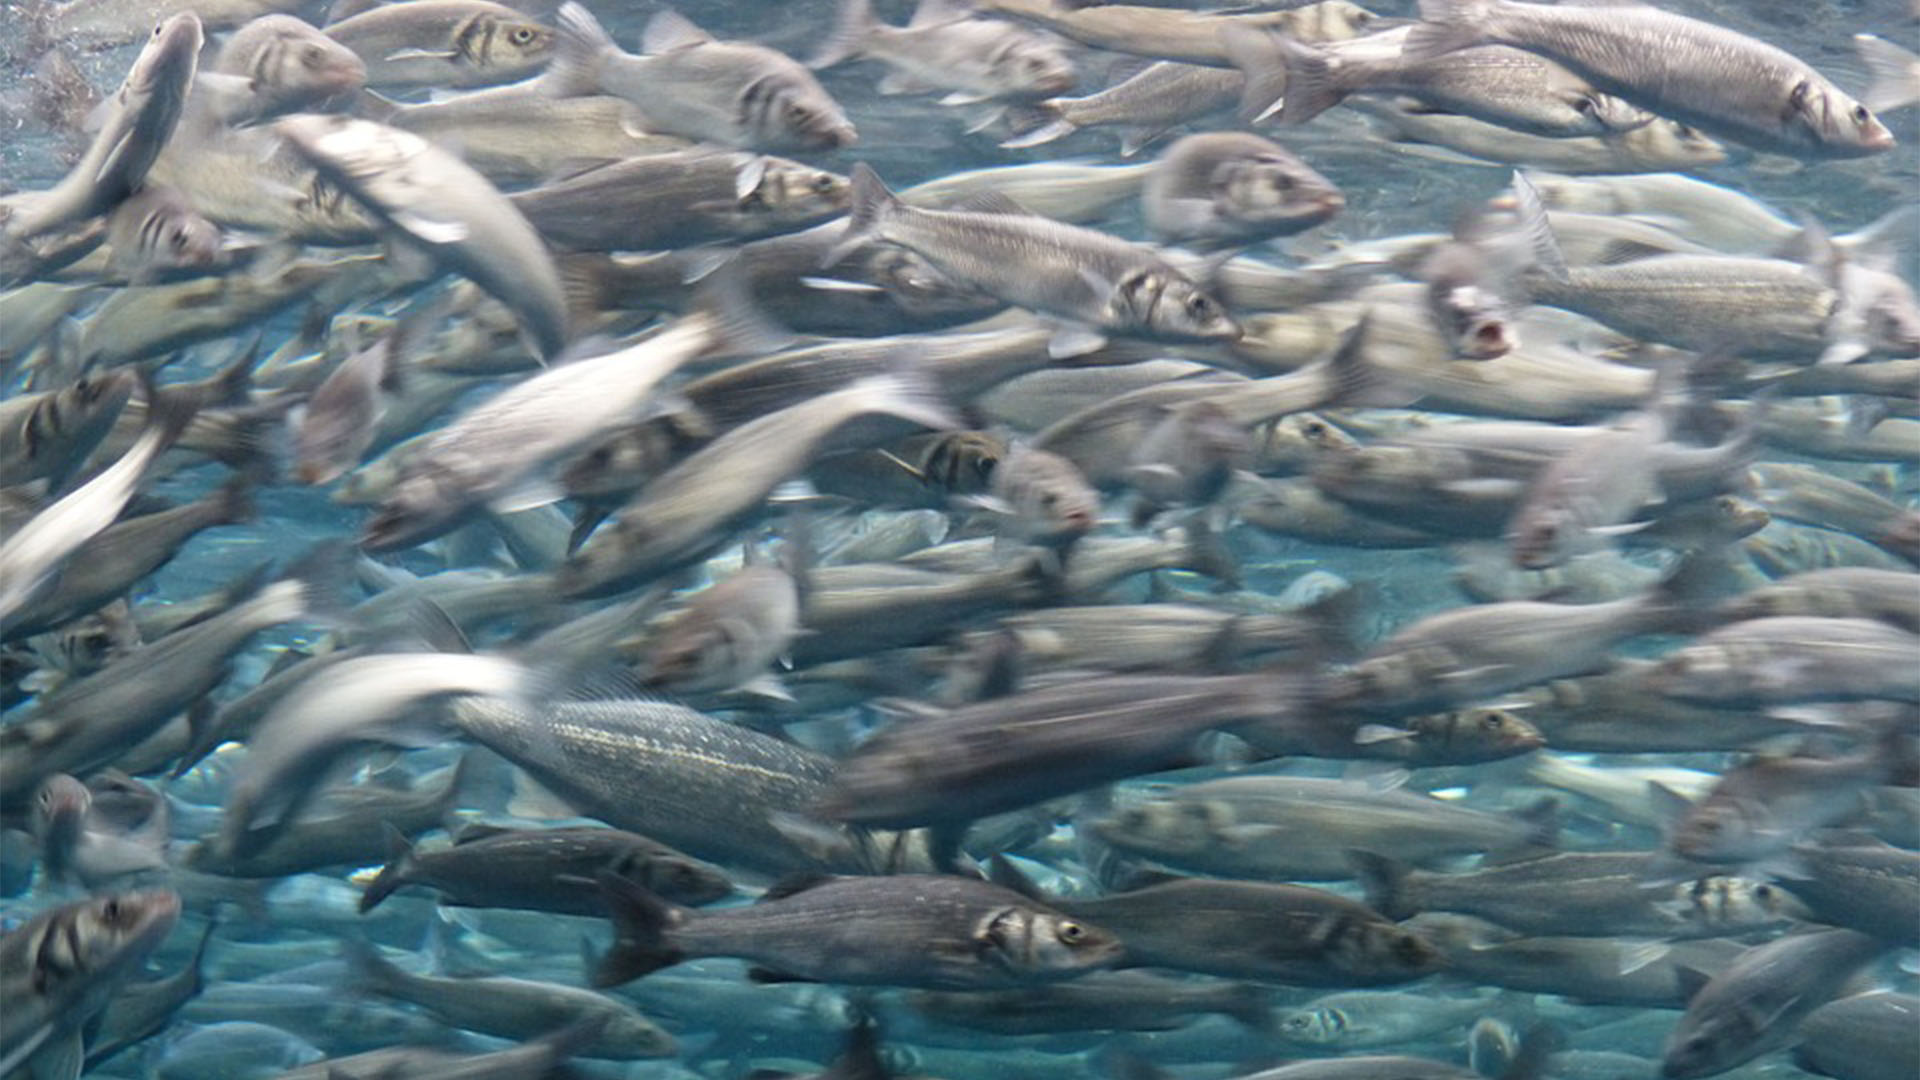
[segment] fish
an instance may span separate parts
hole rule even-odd
[[[938,990],[993,989],[1068,979],[1119,961],[1123,946],[1110,932],[1065,915],[1004,888],[973,879],[930,875],[893,875],[882,877],[823,877],[795,879],[769,890],[755,906],[706,912],[672,906],[623,879],[604,879],[618,935],[593,976],[597,986],[617,985],[686,959],[706,955],[736,955],[759,965],[760,981],[813,980],[855,985],[893,985]]]
[[[656,13],[649,22],[641,56],[621,51],[591,14],[576,2],[560,9],[554,56],[544,77],[547,91],[557,97],[602,93],[628,100],[646,114],[649,129],[728,146],[774,152],[830,149],[853,145],[859,136],[839,105],[805,68],[780,52],[762,46],[718,41],[670,8]]]
[[[419,884],[436,890],[443,905],[519,909],[594,916],[604,913],[604,903],[594,879],[603,871],[636,880],[657,895],[674,902],[697,905],[723,898],[733,887],[718,869],[641,835],[616,829],[585,827],[514,829],[474,824],[460,830],[451,847],[434,850],[416,849],[404,837],[388,834],[394,857],[367,883],[358,906],[365,913],[402,887]]]
[[[1033,1034],[1086,1030],[1171,1030],[1200,1014],[1220,1012],[1254,1030],[1270,1029],[1274,1018],[1265,990],[1253,984],[1179,979],[1132,971],[1094,973],[1067,983],[1004,991],[966,992],[914,991],[904,996],[908,1007],[941,1023],[996,1034]]]
[[[906,27],[893,27],[877,21],[869,0],[842,0],[834,30],[808,63],[817,71],[855,59],[876,59],[892,69],[877,87],[882,94],[948,91],[943,102],[956,105],[1050,97],[1071,89],[1076,79],[1075,65],[1056,42],[1005,21],[970,17],[970,5],[941,0],[921,0]]]
[[[1237,339],[1241,330],[1222,306],[1181,273],[1147,251],[1099,233],[1034,217],[1009,204],[999,204],[996,212],[919,210],[902,203],[864,162],[853,173],[853,206],[843,237],[821,262],[829,267],[859,243],[872,239],[903,246],[925,257],[942,270],[1006,301],[1071,321],[1049,349],[1057,357],[1083,354],[1105,343],[1102,329],[1162,340],[1220,341]]]
[[[215,106],[219,119],[229,125],[255,124],[292,112],[321,111],[360,92],[367,85],[368,65],[351,49],[314,26],[291,15],[266,14],[248,22],[228,37],[210,66],[207,73],[246,81],[224,94]],[[205,79],[197,90],[207,92]]]
[[[60,389],[10,396],[0,407],[0,481],[10,486],[46,479],[50,490],[59,490],[73,469],[78,468],[110,430],[138,386],[137,376],[131,371],[119,370],[84,376]]]
[[[1222,34],[1235,65],[1249,76],[1242,98],[1242,114],[1257,121],[1276,115],[1281,125],[1301,125],[1355,93],[1407,95],[1436,110],[1457,113],[1531,135],[1559,138],[1616,134],[1647,125],[1655,114],[1598,90],[1556,63],[1525,51],[1498,45],[1463,49],[1420,61],[1403,56],[1411,26],[1368,36],[1314,45],[1280,34],[1237,27]]]
[[[325,35],[354,52],[364,65],[364,84],[375,89],[395,90],[423,86],[470,88],[509,83],[541,72],[555,50],[555,31],[506,5],[480,0],[426,0],[422,6],[408,7],[381,5],[324,26]]]
[[[1328,222],[1346,206],[1342,192],[1304,162],[1273,141],[1243,133],[1210,133],[1184,137],[1166,149],[1142,192],[1142,205],[1148,228],[1158,240],[1199,250],[1239,246],[1297,233]]]
[[[180,897],[170,890],[159,889],[110,894],[51,908],[0,936],[0,979],[4,979],[10,1004],[4,1026],[0,1026],[0,1072],[11,1073],[22,1067],[44,1076],[77,1076],[84,1060],[82,1033],[87,1022],[107,1007],[124,982],[171,931],[180,914]]]
[[[1101,91],[1079,97],[1052,97],[1028,107],[1020,113],[1020,122],[1026,129],[1000,143],[1005,149],[1024,149],[1058,140],[1084,127],[1119,127],[1121,157],[1132,157],[1147,145],[1183,123],[1230,111],[1243,96],[1245,77],[1238,71],[1162,60]],[[1041,207],[1016,195],[1015,200],[1040,211]]]
[[[178,438],[193,413],[177,409],[153,415],[137,442],[107,468],[12,531],[0,548],[0,618],[11,618],[52,590],[62,566],[77,555],[85,543],[111,524],[134,495],[158,455]]]
[[[1810,158],[1863,156],[1890,150],[1895,139],[1873,113],[1798,58],[1778,48],[1725,27],[1648,6],[1635,6],[1631,11],[1600,13],[1500,0],[1422,0],[1422,20],[1409,35],[1402,54],[1411,58],[1433,57],[1475,44],[1506,44],[1552,58],[1601,89],[1649,111],[1757,149]]]
[[[691,455],[652,484],[574,551],[559,572],[559,588],[570,597],[607,595],[636,587],[698,560],[725,543],[733,530],[761,511],[761,501],[788,477],[802,470],[838,427],[862,416],[876,413],[935,429],[960,426],[915,381],[898,375],[877,375],[747,423]]]
[[[1816,1008],[1800,1025],[1798,1040],[1792,1052],[1795,1065],[1821,1075],[1843,1074],[1868,1080],[1889,1080],[1920,1064],[1920,1055],[1905,1036],[1920,1009],[1913,996],[1889,992],[1873,992],[1845,997]]]
[[[663,250],[719,241],[741,241],[802,229],[835,217],[847,207],[848,183],[844,177],[783,158],[752,154],[694,150],[655,154],[614,162],[509,198],[551,245],[571,251]]]
[[[0,235],[12,240],[27,240],[84,219],[106,213],[138,189],[172,135],[182,116],[205,35],[200,19],[190,10],[183,10],[156,26],[119,89],[103,105],[103,118],[87,150],[72,170],[53,188],[16,203],[0,225]]]
[[[680,693],[735,691],[777,697],[790,696],[770,667],[785,654],[800,628],[801,591],[794,575],[784,568],[763,564],[743,567],[740,571],[690,598],[640,649],[645,684]]]
[[[1415,109],[1397,101],[1349,100],[1345,106],[1379,121],[1389,144],[1424,157],[1450,162],[1503,164],[1587,176],[1701,169],[1727,160],[1726,147],[1707,132],[1662,116],[1640,127],[1606,135],[1551,138],[1518,132],[1466,116]]]
[[[980,6],[991,12],[1013,16],[1094,48],[1223,67],[1230,63],[1230,54],[1222,39],[1228,28],[1269,29],[1317,41],[1355,37],[1378,16],[1345,0],[1328,0],[1285,10],[1214,14],[1136,5],[1103,5],[1082,8],[1055,0],[989,0]]]
[[[422,246],[449,269],[468,277],[513,310],[537,352],[545,358],[557,354],[567,341],[566,316],[557,272],[533,227],[491,184],[458,159],[417,136],[368,121],[336,116],[300,115],[277,120],[273,129],[320,173],[394,228]]]
[[[408,972],[388,961],[371,946],[348,947],[347,958],[352,985],[378,995],[418,1006],[453,1026],[505,1038],[529,1038],[591,1019],[598,1023],[598,1036],[581,1045],[581,1052],[595,1057],[628,1060],[673,1056],[677,1048],[674,1038],[632,1007],[586,989],[524,979],[503,977],[446,978]]]
[[[1737,622],[1706,633],[1664,657],[1650,677],[1657,692],[1673,698],[1702,703],[1754,704],[1883,697],[1903,701],[1920,701],[1920,687],[1903,659],[1918,645],[1915,634],[1872,619],[1775,616]]]
[[[1829,929],[1781,938],[1747,950],[1709,980],[1697,972],[1681,975],[1693,987],[1685,1012],[1666,1042],[1660,1073],[1675,1080],[1719,1074],[1789,1042],[1797,1023],[1836,995],[1847,978],[1886,949],[1885,943],[1850,930]]]

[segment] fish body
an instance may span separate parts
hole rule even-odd
[[[602,915],[605,905],[596,888],[587,884],[601,871],[631,878],[658,895],[677,903],[700,904],[721,898],[732,888],[717,869],[646,837],[616,829],[585,827],[517,829],[471,826],[461,831],[452,847],[430,850],[399,846],[394,857],[368,884],[360,902],[361,910],[370,910],[403,885],[421,885],[439,891],[441,904],[480,907],[505,907],[593,916]]]
[[[810,63],[817,70],[851,59],[876,59],[893,70],[880,84],[881,93],[905,93],[917,90],[949,91],[955,103],[1041,98],[1065,92],[1075,83],[1075,66],[1062,48],[1050,39],[1004,21],[969,17],[966,7],[941,0],[923,0],[907,27],[883,25],[874,17],[869,0],[843,0],[834,32]]]

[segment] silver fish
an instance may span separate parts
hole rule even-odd
[[[507,6],[485,0],[414,0],[406,5],[386,4],[325,26],[325,35],[352,50],[365,65],[364,84],[379,89],[399,89],[423,86],[470,88],[513,82],[539,72],[554,52],[554,31]]]
[[[818,70],[853,59],[878,59],[893,69],[877,86],[880,94],[950,91],[943,104],[963,104],[1045,97],[1070,90],[1077,76],[1071,59],[1054,41],[1003,21],[971,17],[971,4],[942,0],[921,0],[906,27],[892,27],[876,20],[870,0],[842,0],[835,29],[809,63]]]
[[[545,77],[548,92],[560,97],[607,93],[640,107],[653,130],[731,146],[772,151],[829,149],[853,145],[857,133],[838,105],[805,68],[783,54],[763,46],[717,41],[675,11],[659,10],[648,23],[642,56],[624,53],[587,10],[575,1],[561,7],[555,57]]]
[[[64,225],[104,213],[137,190],[181,119],[204,38],[200,19],[188,10],[158,24],[116,94],[110,99],[103,124],[79,162],[52,190],[35,194],[0,223],[0,232],[12,240],[29,239]]]
[[[215,105],[221,119],[228,124],[254,123],[290,112],[317,110],[360,91],[367,83],[367,66],[352,50],[306,22],[289,15],[272,14],[252,20],[228,38],[210,68],[210,74],[234,77],[236,93]]]
[[[1243,133],[1216,132],[1189,136],[1174,143],[1162,156],[1141,195],[1144,214],[1150,233],[1161,242],[1202,250],[1235,247],[1300,232],[1329,221],[1345,207],[1345,199],[1337,187],[1283,147],[1259,136]]]
[[[1061,331],[1052,350],[1056,357],[1087,353],[1105,342],[1099,330],[1174,341],[1219,341],[1237,339],[1241,330],[1224,308],[1177,269],[1143,248],[1094,231],[1033,217],[1007,201],[996,212],[919,210],[902,203],[864,162],[854,168],[853,209],[843,238],[822,262],[828,266],[869,238],[916,251],[946,273],[1008,302],[1073,321],[1074,327]]]
[[[1892,148],[1895,138],[1871,112],[1792,54],[1733,30],[1649,6],[1607,12],[1498,0],[1421,0],[1422,20],[1408,37],[1403,54],[1414,59],[1437,56],[1473,45],[1500,43],[1526,49],[1559,62],[1600,89],[1650,111],[1758,149],[1811,158],[1865,156]]]

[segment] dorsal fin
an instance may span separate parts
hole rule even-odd
[[[714,38],[685,16],[670,8],[662,8],[648,22],[643,33],[642,48],[646,54],[658,54],[712,42]]]

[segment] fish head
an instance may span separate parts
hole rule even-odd
[[[1376,14],[1348,0],[1327,0],[1293,9],[1294,20],[1288,24],[1289,33],[1304,41],[1336,41],[1353,39],[1365,33],[1379,18]]]
[[[42,994],[61,994],[60,984],[75,980],[110,979],[140,963],[157,946],[177,921],[181,908],[180,897],[171,890],[156,889],[101,896],[57,910],[51,917],[65,925],[50,931],[36,958],[33,989]]]
[[[1745,807],[1738,801],[1709,798],[1697,804],[1683,815],[1671,828],[1668,845],[1673,852],[1688,859],[1717,862],[1735,861],[1757,850],[1754,824],[1746,813],[1759,807]]]
[[[989,490],[997,467],[1009,451],[1004,440],[988,432],[970,430],[940,433],[929,443],[921,464],[921,474],[928,485],[950,494],[978,494]]]
[[[1091,822],[1091,828],[1100,838],[1120,848],[1177,855],[1200,853],[1218,842],[1224,830],[1233,824],[1234,816],[1230,807],[1218,801],[1180,798],[1151,800],[1118,811],[1111,816]]]
[[[1266,230],[1284,229],[1288,233],[1299,232],[1329,220],[1345,208],[1344,196],[1336,186],[1295,156],[1282,152],[1264,152],[1222,161],[1211,177],[1216,212],[1228,219]]]
[[[1861,297],[1861,313],[1867,345],[1876,354],[1897,357],[1920,356],[1920,303],[1911,287],[1899,275],[1880,270],[1850,266],[1847,270],[1847,290],[1851,296]]]
[[[481,70],[493,70],[506,77],[517,72],[528,72],[545,64],[554,52],[556,34],[552,28],[509,12],[487,12],[464,23],[456,33],[454,49],[465,64]]]
[[[1729,541],[1738,540],[1757,533],[1772,522],[1771,513],[1761,504],[1744,496],[1724,494],[1710,499],[1707,510],[1709,526],[1715,537]]]
[[[1050,41],[1025,34],[1010,34],[1005,41],[988,59],[988,81],[999,89],[998,96],[1012,98],[1048,98],[1067,93],[1077,83],[1077,71],[1066,52]]]
[[[1731,876],[1709,876],[1675,885],[1673,896],[1662,906],[1672,910],[1683,921],[1702,931],[1718,934],[1733,933],[1790,920],[1806,920],[1812,915],[1804,903],[1785,889],[1770,882]]]
[[[679,455],[670,417],[654,418],[608,437],[564,466],[558,475],[563,488],[574,497],[624,494],[665,470]]]
[[[1648,125],[1656,119],[1656,115],[1615,96],[1587,87],[1567,92],[1566,104],[1580,119],[1580,133],[1595,135],[1631,131]]]
[[[1781,118],[1784,136],[1790,141],[1830,156],[1855,157],[1883,152],[1894,147],[1897,142],[1891,132],[1869,108],[1823,78],[1811,74],[1798,80],[1788,92],[1787,102]]]
[[[1662,118],[1619,136],[1620,144],[1650,167],[1675,169],[1690,166],[1705,166],[1719,164],[1726,160],[1726,148],[1716,140],[1692,127],[1666,118]]]
[[[1114,933],[1051,909],[1021,904],[1001,908],[984,919],[975,936],[990,958],[1010,972],[1027,977],[1062,976],[1112,965],[1120,960],[1124,946]]]
[[[1568,524],[1565,514],[1557,506],[1544,504],[1523,506],[1509,530],[1508,543],[1514,566],[1526,570],[1544,570],[1562,563],[1567,556]]]
[[[121,90],[123,101],[135,95],[144,96],[160,93],[184,99],[193,79],[204,42],[204,32],[200,19],[192,11],[182,11],[157,24],[131,69]]]
[[[1195,283],[1169,266],[1157,263],[1138,268],[1116,282],[1106,310],[1114,325],[1132,328],[1160,340],[1205,342],[1238,340],[1243,332],[1224,305]]]
[[[412,547],[450,531],[465,515],[470,508],[467,501],[444,471],[428,466],[403,474],[363,528],[359,543],[368,552],[387,552]]]
[[[316,33],[288,41],[280,54],[280,63],[267,77],[275,91],[275,99],[281,108],[292,108],[298,103],[317,101],[358,93],[366,85],[367,71],[364,61],[356,53],[325,35]]]
[[[68,774],[57,774],[44,781],[33,799],[31,825],[33,834],[39,841],[42,859],[48,868],[58,875],[60,866],[79,843],[92,802],[91,793],[83,783]]]
[[[651,892],[691,905],[708,903],[725,897],[733,891],[731,883],[718,869],[690,858],[657,855],[643,856],[637,854],[614,867],[615,872],[640,880]]]
[[[1666,1043],[1660,1067],[1660,1076],[1665,1080],[1689,1080],[1716,1075],[1742,1060],[1742,1055],[1767,1033],[1756,1027],[1757,1014],[1747,1009],[1721,1007],[1703,1010],[1689,1009]]]
[[[750,215],[766,215],[779,223],[802,224],[846,210],[850,200],[850,182],[847,177],[782,158],[767,158],[760,183],[738,198],[737,207]]]
[[[1510,709],[1485,707],[1440,714],[1437,724],[1430,726],[1409,722],[1421,743],[1432,740],[1449,760],[1494,760],[1527,753],[1544,747],[1548,742],[1540,730]]]
[[[1514,330],[1506,315],[1503,299],[1479,282],[1435,281],[1430,283],[1427,293],[1428,307],[1436,327],[1449,343],[1455,357],[1470,360],[1491,360],[1507,354],[1516,344]]]
[[[752,144],[773,149],[828,150],[853,146],[857,141],[857,131],[836,101],[815,80],[803,73],[788,75],[773,72],[747,84],[741,91],[738,115],[744,117]]]
[[[1337,1042],[1349,1026],[1348,1018],[1344,1010],[1331,1006],[1321,1006],[1295,1010],[1282,1017],[1278,1024],[1278,1032],[1283,1038],[1296,1043],[1322,1045]]]

